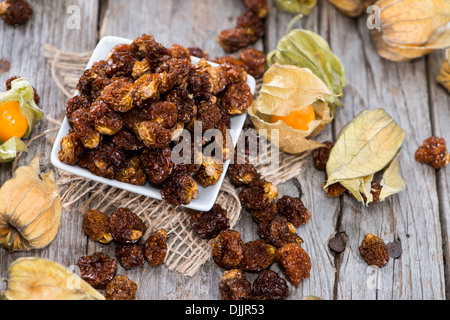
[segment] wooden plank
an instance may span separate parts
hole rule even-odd
[[[329,39],[331,47],[342,60],[347,70],[348,82],[343,109],[339,110],[335,125],[337,135],[343,126],[364,109],[383,108],[406,130],[407,137],[400,156],[401,172],[408,189],[383,203],[367,208],[346,197],[342,199],[342,212],[340,230],[345,232],[349,238],[347,250],[343,254],[337,286],[337,299],[445,299],[445,290],[438,202],[435,175],[414,160],[414,152],[423,139],[431,134],[431,121],[428,108],[427,77],[425,59],[402,63],[387,62],[379,57],[371,40],[366,24],[366,16],[356,20],[344,17],[328,3],[322,16],[333,22],[333,26],[329,31]],[[357,250],[366,233],[373,233],[383,238],[387,242],[400,241],[403,249],[403,254],[400,259],[390,261],[388,265],[375,273],[363,260]]]
[[[0,74],[0,82],[3,88],[4,81],[12,76],[18,75],[25,76],[36,88],[41,98],[40,107],[44,110],[45,114],[56,119],[62,119],[65,112],[65,99],[52,80],[50,71],[43,54],[45,44],[49,44],[62,49],[76,52],[80,52],[92,49],[95,45],[97,36],[97,22],[98,2],[89,0],[70,0],[58,1],[45,0],[41,1],[31,1],[35,13],[27,25],[15,28],[0,23],[0,43],[5,44],[0,47],[0,57],[11,61],[11,69],[8,73]],[[8,265],[17,258],[27,256],[39,256],[59,262],[66,266],[74,265],[81,252],[85,253],[86,239],[80,227],[81,223],[80,215],[75,212],[63,211],[59,232],[55,240],[47,247],[43,249],[11,254],[2,248],[0,252],[0,278],[7,278]],[[19,163],[20,165],[28,162],[37,155],[42,154],[42,159],[41,163],[45,169],[52,169],[49,162],[51,146],[44,138],[31,145],[27,154],[24,154]],[[69,16],[67,10],[70,5],[79,6],[81,15],[80,29],[69,29],[66,23]],[[0,180],[1,184],[12,176],[10,164],[1,166]],[[53,126],[44,119],[34,128],[33,136],[38,134]],[[0,291],[6,289],[6,282],[0,282]]]

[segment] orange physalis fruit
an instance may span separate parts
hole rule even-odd
[[[315,113],[312,104],[307,106],[303,107],[299,110],[293,112],[286,116],[281,116],[273,115],[271,119],[272,123],[275,123],[281,120],[289,126],[297,130],[308,131],[309,129],[309,123],[314,120],[316,120]]]
[[[21,138],[24,136],[28,128],[28,121],[23,115],[20,110],[20,106],[19,102],[15,101],[8,101],[4,102],[0,102],[0,141],[5,142],[14,137]]]

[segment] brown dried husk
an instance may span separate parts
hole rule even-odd
[[[45,173],[40,173],[39,156],[26,166],[20,167],[16,170],[12,179],[4,183],[0,190],[0,244],[12,252],[42,248],[48,245],[55,237],[59,228],[61,213],[61,202],[58,188],[55,182],[53,172]]]
[[[357,17],[363,14],[369,6],[375,2],[375,0],[329,0],[329,2],[336,6],[339,11],[348,16],[353,17]]]
[[[380,55],[384,58],[393,61],[404,61],[418,58],[429,53],[434,50],[444,48],[450,46],[450,1],[446,0],[379,0],[375,4],[380,10],[380,30],[375,29],[371,31],[374,42]]]
[[[445,55],[441,70],[437,78],[437,81],[442,85],[450,92],[450,48],[448,48],[445,53]]]

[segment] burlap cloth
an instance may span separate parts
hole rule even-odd
[[[211,256],[211,242],[200,239],[190,229],[190,214],[187,208],[170,206],[164,202],[112,187],[76,176],[60,170],[58,174],[58,184],[60,189],[63,208],[67,210],[81,207],[80,214],[91,209],[97,209],[103,212],[108,213],[119,207],[127,207],[141,217],[149,227],[144,239],[151,233],[162,228],[166,229],[168,233],[168,251],[165,263],[168,269],[176,271],[186,276],[193,276],[199,269]],[[45,56],[51,67],[51,72],[53,79],[58,87],[68,99],[75,95],[76,85],[90,58],[92,52],[78,53],[64,52],[47,45],[45,49]],[[256,166],[260,174],[269,181],[277,185],[297,176],[302,168],[303,160],[308,154],[290,155],[280,152],[279,165],[276,169],[267,164],[266,157],[270,157],[270,147],[266,153],[260,154]],[[239,191],[225,178],[216,202],[228,211],[230,218],[230,224],[232,229],[239,220],[242,210],[238,195]],[[54,137],[48,136],[49,140],[54,142]],[[52,121],[57,125],[59,121]]]

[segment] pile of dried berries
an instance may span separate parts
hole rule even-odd
[[[216,184],[223,172],[223,162],[200,158],[197,165],[192,165],[192,159],[200,152],[218,139],[203,139],[199,146],[191,142],[192,158],[186,159],[187,163],[175,164],[172,158],[172,149],[184,140],[180,135],[185,128],[193,136],[196,121],[202,123],[202,133],[211,128],[222,132],[222,141],[226,141],[226,133],[230,126],[230,116],[244,113],[254,100],[247,82],[247,71],[260,72],[261,57],[256,53],[250,51],[243,56],[246,63],[231,63],[227,58],[219,62],[219,66],[213,68],[204,58],[196,65],[191,64],[191,53],[205,58],[208,54],[199,48],[188,49],[176,44],[169,48],[164,47],[151,36],[144,34],[129,45],[124,44],[114,47],[107,60],[97,62],[83,74],[76,88],[81,93],[68,101],[66,115],[71,127],[69,134],[62,139],[59,158],[64,164],[81,166],[98,176],[140,186],[149,182],[161,188],[162,198],[172,205],[187,205],[198,196],[198,183],[206,187]],[[228,154],[224,146],[225,159]]]
[[[296,234],[296,227],[306,224],[310,219],[311,215],[299,198],[284,196],[277,201],[278,195],[278,190],[276,186],[262,178],[253,165],[246,159],[245,164],[231,164],[227,174],[231,181],[237,188],[241,188],[239,195],[241,205],[251,213],[254,222],[258,224],[260,239],[244,243],[239,232],[231,229],[226,211],[217,203],[210,212],[193,212],[191,220],[191,227],[195,234],[204,239],[211,239],[212,255],[213,261],[221,268],[226,269],[220,282],[219,287],[223,300],[280,300],[288,298],[288,282],[297,287],[305,279],[309,278],[311,267],[311,258],[301,246],[303,240]],[[287,281],[275,272],[269,269],[276,261],[286,277]],[[252,285],[246,277],[246,273],[259,273]]]
[[[118,208],[109,215],[109,216],[97,210],[91,210],[85,213],[83,221],[83,229],[90,239],[105,244],[109,244],[116,241],[115,254],[116,260],[101,252],[94,253],[93,255],[80,257],[77,264],[80,269],[80,276],[93,287],[97,289],[106,289],[105,296],[107,300],[134,300],[138,285],[123,275],[116,275],[117,267],[117,261],[124,269],[129,270],[138,267],[142,267],[146,261],[153,267],[163,264],[167,253],[167,235],[166,231],[162,229],[149,236],[146,241],[142,241],[142,237],[147,229],[141,218],[127,208]]]

